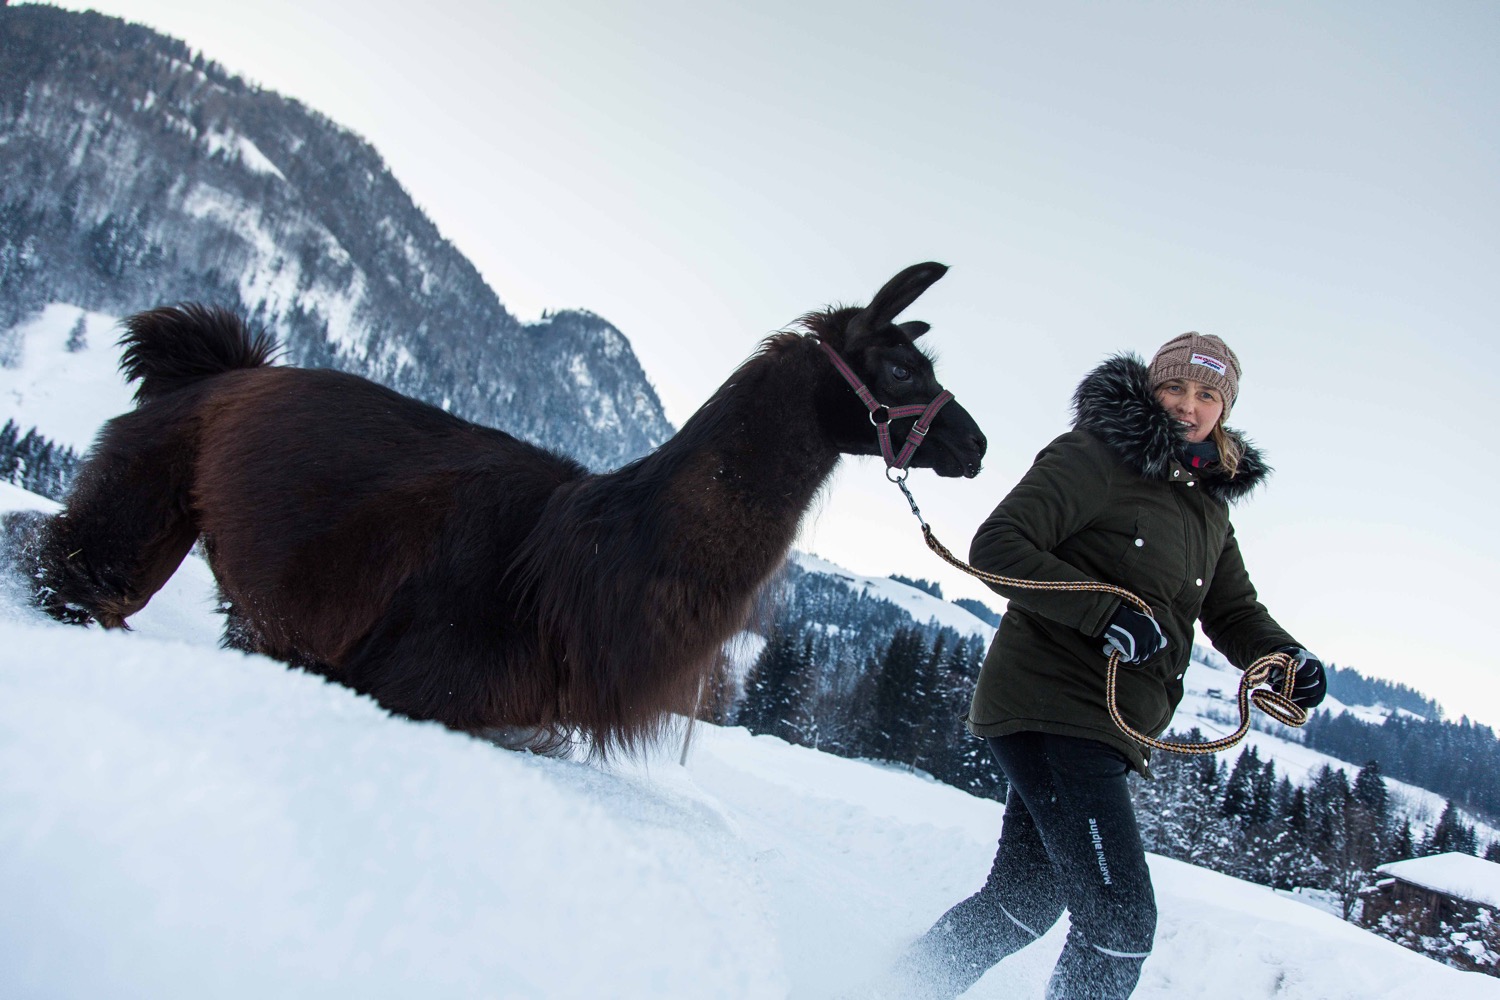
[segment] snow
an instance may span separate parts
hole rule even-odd
[[[791,557],[805,570],[841,578],[853,589],[862,589],[867,596],[891,602],[909,613],[917,622],[935,621],[938,625],[953,628],[962,635],[979,635],[988,642],[996,630],[970,612],[952,603],[936,598],[922,590],[889,578],[861,576],[813,554],[797,551]]]
[[[212,220],[243,240],[249,257],[240,274],[238,288],[242,302],[261,303],[273,314],[296,307],[325,318],[329,341],[345,356],[364,359],[369,353],[368,332],[355,317],[366,296],[366,280],[362,271],[353,271],[347,288],[335,288],[322,281],[308,281],[296,259],[287,256],[277,235],[270,230],[263,209],[213,185],[198,183],[187,193],[182,210],[192,217]],[[339,263],[351,259],[326,228],[304,218],[308,230],[302,234],[309,243],[316,243],[325,255]]]
[[[1438,892],[1500,909],[1500,865],[1468,854],[1451,852],[1431,856],[1406,860],[1381,866],[1378,872],[1402,881]]]
[[[8,347],[0,372],[0,421],[13,418],[23,431],[35,426],[47,437],[80,453],[88,448],[102,423],[132,407],[132,392],[118,372],[117,317],[82,310],[66,303],[53,303],[29,320],[0,335],[0,342]],[[70,333],[81,317],[85,325],[85,348],[73,353],[66,348]]]
[[[736,729],[699,725],[685,768],[674,740],[643,759],[604,765],[517,755],[432,725],[390,717],[364,696],[269,660],[216,649],[211,580],[193,561],[122,634],[58,626],[10,600],[0,601],[0,954],[7,996],[214,997],[315,996],[752,998],[866,996],[881,984],[880,970],[941,913],[982,881],[1000,825],[1000,807],[897,768],[844,760]],[[1448,968],[1269,890],[1169,860],[1151,858],[1162,923],[1137,996],[1143,1000],[1276,997],[1291,1000],[1376,1000],[1441,989],[1448,1000],[1500,996],[1500,981]],[[987,975],[967,996],[976,1000],[1039,996],[1066,929],[1061,925]],[[0,509],[55,507],[10,486],[0,491]]]
[[[211,129],[203,135],[203,141],[210,156],[216,156],[223,152],[229,158],[237,160],[253,173],[274,176],[285,181],[285,176],[254,142],[233,130],[217,130]]]

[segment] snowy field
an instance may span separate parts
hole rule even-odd
[[[125,635],[53,625],[8,599],[0,604],[0,997],[179,997],[816,998],[870,995],[886,962],[983,878],[1000,826],[1000,807],[911,774],[836,758],[737,730],[698,726],[685,768],[674,742],[649,759],[606,766],[512,754],[437,727],[390,717],[365,697],[271,661],[216,649],[210,578],[193,559]],[[1137,997],[1155,1000],[1402,998],[1441,991],[1446,1000],[1500,996],[1500,980],[1454,971],[1269,890],[1168,860],[1151,859],[1163,918]],[[999,966],[969,992],[969,998],[1039,998],[1065,932],[1063,926]],[[5,489],[0,508],[48,506],[16,489]]]
[[[52,440],[83,454],[105,421],[132,408],[132,391],[117,371],[119,351],[115,344],[121,334],[116,316],[86,312],[72,305],[54,302],[28,321],[0,333],[0,422],[13,418],[23,432],[34,426]],[[82,323],[82,329],[74,350],[68,348],[71,333]]]

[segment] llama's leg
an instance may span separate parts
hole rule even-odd
[[[484,600],[456,598],[452,589],[440,609],[427,604],[426,595],[437,591],[418,581],[403,589],[375,629],[344,658],[332,676],[356,690],[374,697],[386,709],[419,720],[433,720],[509,748],[544,753],[561,753],[569,741],[567,732],[556,724],[557,680],[538,671],[534,645],[508,608],[491,607]]]
[[[0,534],[3,538],[4,589],[22,603],[40,603],[39,592],[42,588],[42,569],[41,556],[43,539],[51,516],[41,511],[23,510],[5,512],[0,518]],[[87,621],[86,616],[67,619],[78,624]],[[66,609],[59,608],[54,616],[63,617]]]
[[[337,674],[328,664],[314,659],[299,651],[279,648],[270,641],[255,620],[234,602],[222,597],[218,610],[226,617],[220,643],[223,648],[268,656],[313,673],[336,678]]]
[[[224,616],[224,627],[220,645],[224,648],[253,653],[268,653],[266,644],[259,630],[251,619],[243,613],[239,607],[227,599],[221,599],[219,610]]]
[[[101,440],[68,497],[65,510],[36,528],[36,571],[35,602],[55,618],[73,623],[95,620],[107,628],[124,627],[126,619],[141,609],[174,573],[193,545],[198,531],[188,507],[188,472],[170,433],[144,447],[130,447],[142,437],[123,433],[108,433]]]

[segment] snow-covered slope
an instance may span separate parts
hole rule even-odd
[[[81,454],[105,421],[131,408],[131,391],[118,371],[117,317],[87,311],[56,302],[26,322],[4,334],[3,354],[0,358],[0,419],[13,419],[23,431],[35,426],[44,436]],[[68,350],[70,335],[79,323],[83,324],[81,343],[75,350]]]
[[[852,589],[862,590],[869,598],[888,601],[905,611],[918,623],[935,622],[939,625],[953,628],[962,635],[979,635],[987,641],[993,636],[995,630],[970,612],[954,604],[931,595],[917,588],[886,577],[870,577],[857,574],[817,556],[803,552],[795,552],[792,557],[806,571],[830,576],[841,580]]]
[[[830,997],[859,990],[928,923],[982,880],[1000,825],[1000,807],[907,773],[832,757],[740,731],[699,726],[687,767],[676,766],[676,745],[647,760],[607,767],[512,754],[439,728],[390,717],[364,697],[274,662],[215,649],[210,586],[199,564],[154,600],[132,635],[57,626],[10,602],[0,606],[0,995],[24,997],[369,996],[564,998]],[[1440,990],[1448,1000],[1500,996],[1500,981],[1454,971],[1268,890],[1174,862],[1152,859],[1163,923],[1138,996],[1146,1000],[1273,997],[1306,1000],[1393,998]],[[1038,997],[1065,930],[1061,926],[981,980],[971,998]],[[46,505],[15,490],[4,491],[0,508]]]

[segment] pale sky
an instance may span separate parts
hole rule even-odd
[[[1050,439],[1068,427],[1071,389],[1092,366],[1121,349],[1149,357],[1164,340],[1189,329],[1223,336],[1244,363],[1240,400],[1230,421],[1263,448],[1277,474],[1233,516],[1250,571],[1271,614],[1325,660],[1418,687],[1458,714],[1500,725],[1500,532],[1491,516],[1500,456],[1493,431],[1500,285],[1500,6],[1492,3],[836,3],[819,0],[537,2],[284,0],[99,0],[86,6],[154,26],[263,86],[296,98],[369,139],[419,204],[522,319],[565,306],[594,309],[626,334],[679,425],[768,333],[827,303],[860,303],[903,265],[934,258],[953,267],[904,317],[931,321],[941,377],[989,434],[987,469],[973,482],[915,473],[910,482],[938,536],[962,555],[974,530]],[[846,461],[799,545],[862,573],[928,576],[951,596],[995,597],[930,556],[904,503],[875,460]]]

